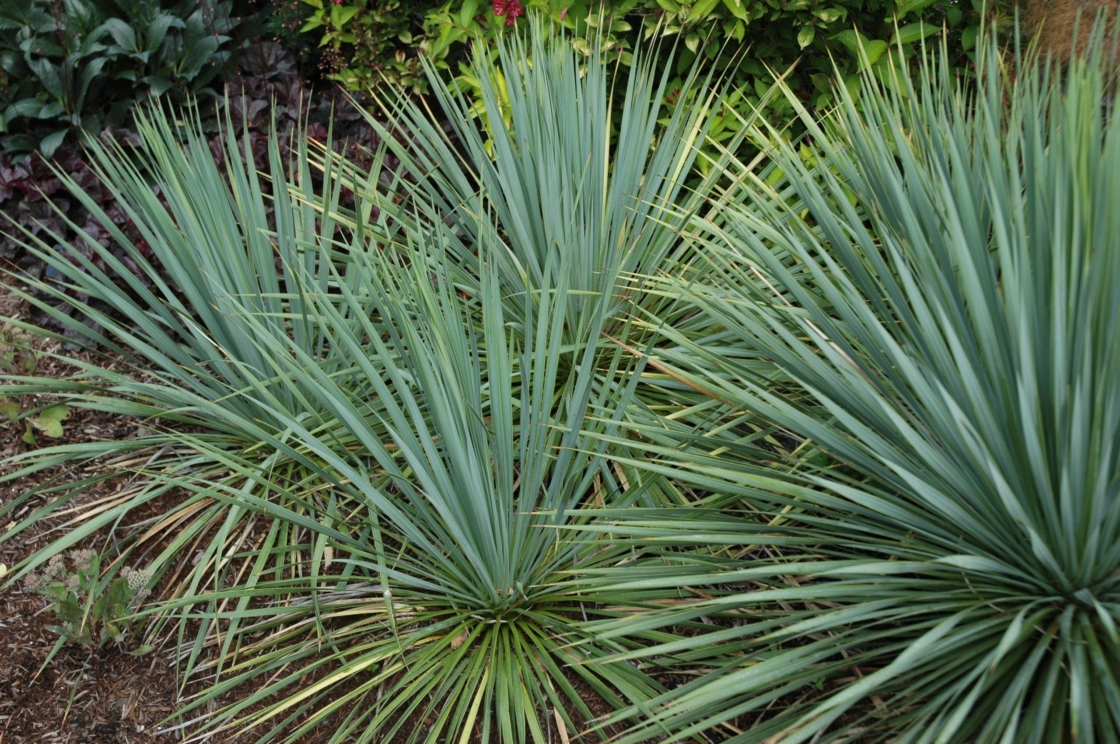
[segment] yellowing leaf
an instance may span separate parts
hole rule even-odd
[[[18,418],[20,411],[20,407],[17,402],[9,401],[0,401],[0,415],[9,420],[13,421]]]
[[[40,418],[50,418],[61,422],[69,418],[70,414],[69,408],[63,404],[59,404],[47,408],[40,414]]]
[[[29,423],[36,429],[40,431],[46,436],[56,438],[63,436],[64,430],[61,422],[70,417],[69,407],[60,404],[49,407],[41,412],[38,416],[28,419]]]

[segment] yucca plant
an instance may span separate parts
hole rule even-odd
[[[651,219],[677,220],[669,206],[691,161],[688,137],[660,134],[650,87],[629,101],[645,114],[637,172],[596,196],[527,196],[518,206],[496,173],[469,193],[473,234],[404,175],[382,178],[383,153],[375,153],[373,171],[360,171],[323,156],[324,188],[314,194],[304,152],[288,163],[274,140],[265,176],[230,141],[223,172],[194,123],[151,114],[139,158],[92,143],[93,158],[163,265],[157,268],[92,208],[146,275],[138,281],[90,239],[89,250],[107,264],[53,252],[45,242],[30,245],[64,277],[64,286],[37,285],[50,299],[29,298],[47,312],[59,300],[75,308],[74,329],[133,363],[132,376],[90,364],[73,380],[10,379],[21,391],[61,395],[66,401],[159,423],[134,442],[60,446],[28,454],[20,477],[59,462],[98,460],[135,475],[135,486],[78,511],[78,527],[21,564],[14,578],[107,525],[134,555],[172,534],[154,557],[155,573],[173,577],[162,601],[144,611],[155,634],[176,617],[183,673],[209,685],[184,711],[215,731],[254,725],[262,738],[294,740],[315,726],[334,726],[334,739],[369,741],[398,733],[411,740],[543,741],[587,731],[598,707],[637,705],[665,690],[647,669],[673,662],[671,654],[646,667],[596,662],[666,636],[655,632],[603,643],[581,631],[587,619],[620,616],[679,598],[677,588],[589,595],[575,582],[581,574],[634,560],[642,551],[583,536],[597,508],[663,500],[667,481],[605,463],[604,450],[627,451],[616,429],[642,371],[628,351],[630,326],[619,313],[623,272],[652,266],[677,250],[679,227]],[[603,109],[590,111],[588,140],[561,115],[549,130],[549,158],[508,167],[540,168],[538,187],[546,186],[550,158],[570,177],[591,178],[626,158],[600,143],[593,168],[582,163],[586,146],[610,135]],[[578,112],[585,100],[575,52],[535,36],[544,72],[527,82],[553,112]],[[540,253],[530,281],[510,269],[509,230],[520,214],[585,235]],[[81,484],[22,520],[16,531],[72,501]],[[653,140],[666,148],[651,176],[640,176]],[[343,216],[337,200],[343,184],[354,188],[359,203]],[[160,514],[133,525],[133,511],[159,498]],[[631,248],[644,246],[646,222],[659,236],[640,263]],[[111,310],[88,309],[69,289],[93,297]],[[442,138],[420,130],[419,148],[443,146]],[[81,319],[97,320],[105,336],[82,330]]]
[[[563,259],[572,291],[563,343],[577,346],[595,320],[599,295],[608,294],[615,300],[601,332],[616,344],[618,333],[626,326],[629,346],[641,348],[651,338],[644,326],[626,325],[627,310],[635,305],[662,318],[685,321],[691,311],[674,297],[644,291],[645,277],[662,272],[682,273],[692,260],[689,220],[698,213],[719,222],[718,197],[747,165],[735,160],[736,149],[750,133],[751,117],[701,176],[698,172],[699,145],[716,121],[724,84],[694,65],[686,87],[707,91],[690,107],[676,107],[668,118],[658,119],[674,70],[656,68],[657,53],[637,54],[633,66],[620,72],[595,51],[586,56],[555,43],[556,29],[535,22],[524,37],[511,37],[472,54],[468,76],[476,83],[467,91],[441,80],[429,69],[431,94],[439,108],[400,93],[379,90],[378,109],[366,116],[400,167],[380,179],[334,156],[319,156],[370,204],[377,204],[380,217],[372,228],[387,244],[408,240],[422,248],[438,233],[458,286],[477,294],[481,272],[478,245],[490,242],[503,298],[541,297],[544,268]],[[638,388],[645,404],[657,410],[674,410],[681,395],[694,393],[663,374],[663,385]],[[665,479],[649,485],[647,504],[688,501]],[[612,364],[609,344],[597,373],[601,374]],[[480,109],[491,112],[481,120],[471,113]],[[625,86],[621,97],[612,89]],[[574,363],[566,353],[561,363]],[[513,303],[510,313],[523,312]]]
[[[310,428],[338,428],[296,383],[278,376],[282,367],[261,351],[261,337],[281,338],[302,350],[330,375],[353,375],[353,364],[331,347],[304,297],[334,293],[332,270],[346,277],[345,261],[367,245],[359,230],[338,230],[330,215],[342,185],[327,172],[322,193],[315,192],[306,156],[299,145],[271,139],[265,171],[259,173],[248,143],[227,128],[223,158],[213,154],[197,118],[189,110],[172,115],[157,110],[137,113],[141,145],[134,153],[112,144],[89,141],[90,156],[102,180],[148,244],[153,261],[63,172],[58,176],[132,260],[128,267],[88,234],[84,246],[65,248],[44,237],[26,236],[26,246],[62,278],[29,282],[36,291],[25,299],[63,324],[92,349],[106,348],[114,354],[107,364],[72,362],[81,371],[69,378],[4,377],[5,388],[13,393],[62,396],[69,405],[95,409],[137,421],[138,436],[48,447],[17,455],[5,480],[18,481],[51,466],[97,464],[76,480],[59,485],[50,479],[0,507],[0,518],[23,514],[0,539],[9,539],[52,513],[75,515],[61,538],[25,560],[9,582],[106,526],[117,544],[148,552],[157,577],[171,569],[175,594],[195,594],[237,568],[226,557],[260,528],[270,535],[265,543],[281,565],[287,545],[298,539],[291,524],[265,525],[243,502],[250,497],[278,499],[316,520],[323,512],[307,468],[288,459],[270,440],[283,442],[285,422],[294,416]],[[97,502],[72,511],[73,500],[98,481],[123,477],[121,486]],[[267,486],[231,469],[223,459],[232,452],[270,475]],[[213,495],[226,490],[240,495],[224,502]],[[356,375],[348,385],[357,392],[366,384]],[[191,567],[179,561],[184,554],[201,558]],[[141,506],[147,510],[143,524],[132,515]],[[195,431],[197,441],[184,442],[181,433]]]
[[[262,570],[250,589],[240,584],[186,600],[218,608],[200,614],[220,623],[249,616],[256,621],[215,636],[225,670],[186,710],[224,702],[210,726],[256,726],[262,737],[293,741],[321,724],[330,725],[333,741],[372,741],[399,735],[409,741],[548,741],[550,727],[571,738],[591,728],[593,698],[615,707],[641,703],[664,689],[635,665],[599,663],[605,656],[633,649],[635,641],[600,643],[581,630],[588,618],[616,617],[678,596],[676,590],[585,595],[575,581],[582,572],[631,561],[640,552],[589,536],[573,538],[568,528],[590,524],[583,508],[626,505],[638,498],[601,456],[605,444],[587,438],[584,427],[610,437],[618,427],[610,419],[585,424],[588,406],[621,411],[638,377],[627,373],[632,358],[616,345],[609,379],[597,383],[593,365],[601,356],[598,326],[574,349],[562,344],[569,303],[588,299],[568,288],[563,262],[543,278],[554,287],[538,296],[520,296],[521,313],[512,316],[484,244],[480,295],[458,289],[446,264],[372,256],[364,275],[371,297],[362,315],[381,320],[353,327],[326,297],[319,309],[333,346],[347,351],[373,383],[380,406],[320,368],[291,344],[274,349],[277,359],[291,359],[290,375],[313,389],[315,399],[337,417],[358,447],[348,452],[291,416],[286,428],[296,455],[320,463],[338,501],[361,506],[318,526],[269,501],[253,503],[262,513],[306,527],[303,564],[281,577]],[[597,324],[605,322],[612,299],[598,297]],[[363,307],[362,300],[344,288],[346,302]],[[235,607],[247,595],[255,598],[254,608]],[[561,365],[564,354],[575,356],[575,365]],[[395,360],[381,369],[372,359]]]
[[[716,344],[662,325],[666,339],[649,360],[727,405],[728,417],[753,411],[801,442],[797,458],[780,458],[756,440],[737,435],[734,420],[685,426],[669,441],[654,440],[649,458],[629,462],[672,475],[712,495],[695,509],[616,513],[616,534],[642,546],[665,545],[661,558],[587,581],[605,591],[691,586],[707,599],[598,627],[606,640],[707,615],[718,628],[619,658],[691,651],[702,677],[654,700],[644,724],[620,741],[681,740],[703,733],[725,741],[1114,742],[1120,737],[1120,351],[1113,329],[1120,307],[1120,127],[1109,106],[1116,94],[1114,44],[1099,41],[1091,55],[1059,70],[1025,54],[1003,60],[989,37],[973,89],[953,76],[944,62],[927,62],[914,82],[890,91],[865,78],[861,106],[846,96],[828,133],[807,120],[819,168],[809,169],[790,146],[775,157],[806,211],[756,178],[705,251],[709,273],[693,281],[664,280],[660,291],[684,295],[724,333]],[[650,418],[643,429],[662,437],[663,423]]]

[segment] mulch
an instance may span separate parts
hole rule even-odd
[[[95,660],[85,648],[66,644],[46,663],[60,636],[48,627],[53,623],[47,600],[16,585],[0,591],[0,743],[55,742],[62,744],[111,744],[153,741],[172,741],[180,738],[158,734],[159,724],[177,709],[178,692],[175,673],[165,654],[132,655],[129,641],[121,646],[110,644],[99,651]],[[138,423],[91,411],[75,410],[65,424],[65,441],[76,442],[134,435]],[[58,515],[34,524],[15,537],[0,543],[0,563],[10,567],[58,537],[68,517]],[[77,369],[49,354],[64,351],[58,341],[24,336],[16,329],[5,324],[0,330],[5,339],[32,343],[42,354],[34,373],[46,377],[64,377]],[[48,480],[61,484],[85,475],[76,469],[59,467],[0,485],[0,506]],[[22,429],[7,422],[0,424],[0,476],[13,471],[9,458],[29,448],[22,440]],[[0,291],[0,316],[25,320],[29,315],[27,306],[18,296]],[[109,494],[121,486],[120,479],[108,479],[81,494],[76,503],[89,502]],[[107,535],[100,532],[77,547],[103,548]],[[9,518],[18,519],[38,504],[33,501]],[[90,352],[66,352],[70,356],[90,362]],[[0,531],[8,531],[14,524],[0,525]],[[51,493],[36,498],[52,498]]]
[[[144,655],[135,655],[139,639],[129,637],[121,644],[108,644],[93,654],[89,649],[71,644],[60,647],[52,658],[59,636],[50,626],[55,622],[47,598],[25,591],[25,581],[0,590],[0,744],[55,742],[62,744],[114,744],[186,741],[192,729],[167,721],[183,704],[193,688],[180,689],[169,643]],[[126,485],[127,476],[105,479],[80,493],[66,509],[32,524],[16,536],[0,542],[0,563],[10,568],[62,535],[74,515],[74,508],[114,494]],[[26,344],[41,352],[34,375],[59,379],[79,370],[53,354],[116,367],[114,360],[89,352],[63,348],[60,341],[32,336],[7,323],[0,323],[0,342]],[[73,407],[59,442],[76,443],[135,436],[142,423],[128,418]],[[91,475],[97,466],[59,466],[0,484],[0,507],[48,482],[53,488]],[[0,477],[14,471],[10,458],[31,448],[22,441],[23,428],[4,421],[0,426]],[[31,317],[27,304],[0,284],[0,317],[27,321]],[[22,518],[57,495],[54,491],[36,495],[0,525],[0,534],[9,530]],[[110,553],[111,536],[106,528],[74,546]],[[252,735],[215,737],[210,741],[240,744],[256,741]],[[42,405],[45,401],[23,401],[24,405]],[[151,515],[135,514],[136,521]]]

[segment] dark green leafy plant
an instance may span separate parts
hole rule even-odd
[[[133,106],[140,100],[169,93],[204,92],[229,57],[228,33],[235,23],[229,16],[230,0],[182,0],[168,5],[157,0],[11,0],[0,7],[0,64],[6,76],[6,84],[0,87],[0,107],[4,111],[0,127],[0,143],[6,151],[39,150],[48,157],[70,135],[82,131],[98,133],[105,127],[125,124]]]
[[[28,345],[26,335],[14,329],[5,327],[0,329],[0,373],[7,374],[33,374],[38,366],[40,358],[40,353]]]
[[[333,69],[329,76],[352,90],[367,90],[386,83],[419,92],[427,91],[427,76],[418,54],[427,48],[427,37],[421,25],[425,14],[437,6],[436,1],[404,2],[396,0],[358,0],[351,2],[329,0],[302,0],[312,8],[310,17],[301,30],[321,34],[320,46],[332,50]]]
[[[273,38],[287,52],[293,57],[296,65],[300,68],[304,81],[310,80],[321,59],[322,51],[316,38],[300,31],[306,25],[315,9],[301,0],[267,0],[260,7],[256,14],[247,20],[243,19],[240,33],[245,33],[245,28],[254,20],[259,28],[258,37]]]
[[[832,135],[807,120],[820,167],[809,168],[789,145],[776,156],[784,175],[774,186],[753,178],[724,230],[712,227],[705,267],[689,282],[665,279],[663,292],[685,296],[720,332],[712,342],[662,324],[667,339],[651,360],[735,411],[751,410],[801,441],[799,457],[778,459],[738,430],[733,416],[715,423],[679,411],[677,440],[650,448],[657,462],[634,461],[715,494],[700,508],[654,513],[616,513],[619,533],[667,545],[661,559],[615,574],[605,591],[688,585],[710,597],[637,620],[599,624],[605,640],[706,615],[724,627],[628,655],[631,659],[690,648],[704,676],[655,700],[643,725],[621,741],[638,742],[669,729],[675,741],[729,722],[741,730],[730,741],[1113,742],[1120,736],[1120,390],[1120,350],[1113,329],[1120,297],[1120,122],[1106,102],[1116,99],[1115,58],[1097,50],[1060,73],[1027,56],[1004,63],[988,38],[975,91],[963,85],[944,58],[926,65],[917,81],[890,90],[865,76],[862,107],[845,97]],[[649,417],[641,429],[659,437],[665,423]]]
[[[126,567],[118,573],[114,570],[102,577],[102,556],[92,549],[78,549],[62,554],[55,554],[39,573],[27,576],[25,590],[45,596],[58,624],[46,626],[60,636],[39,670],[44,669],[66,644],[76,644],[87,649],[97,680],[101,681],[100,652],[110,641],[118,645],[123,644],[132,628],[136,606],[149,594],[150,571]],[[133,653],[140,656],[151,650],[151,646],[138,646]],[[78,685],[74,685],[66,711],[77,697]]]
[[[421,51],[439,68],[457,71],[456,84],[477,100],[473,114],[487,116],[475,71],[461,62],[465,46],[474,43],[492,49],[497,39],[524,28],[530,17],[568,30],[571,42],[585,57],[595,51],[622,64],[622,78],[637,48],[658,48],[660,68],[671,72],[661,102],[663,124],[676,109],[701,105],[708,92],[687,74],[697,66],[725,79],[730,92],[722,98],[708,137],[700,142],[699,169],[706,176],[727,146],[744,130],[743,123],[759,115],[774,124],[774,136],[793,141],[805,133],[795,112],[800,104],[822,116],[837,100],[836,85],[857,91],[862,71],[870,71],[879,82],[889,86],[920,52],[920,48],[940,35],[953,51],[953,62],[964,72],[983,8],[981,0],[962,5],[948,0],[927,0],[909,3],[837,1],[829,7],[810,2],[777,3],[760,0],[703,0],[693,3],[650,0],[527,0],[523,3],[501,0],[491,5],[477,0],[454,1],[429,14]],[[798,98],[770,95],[776,78],[783,78]],[[769,149],[769,138],[747,142],[751,154]],[[833,75],[834,65],[842,71],[842,80]],[[895,55],[883,55],[888,46],[896,50]],[[499,92],[498,104],[509,105]]]

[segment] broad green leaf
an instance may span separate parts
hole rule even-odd
[[[737,18],[744,21],[750,20],[749,12],[747,9],[746,4],[747,0],[723,0],[725,7]]]
[[[50,157],[61,145],[69,131],[65,129],[57,131],[42,138],[39,143],[39,149],[44,157]]]
[[[898,4],[896,13],[898,18],[902,18],[911,13],[917,12],[933,4],[936,0],[901,0]],[[891,19],[885,19],[890,21]]]
[[[941,29],[931,24],[919,23],[915,23],[904,26],[898,28],[892,38],[892,43],[905,44],[913,43],[925,38],[938,32]]]
[[[962,48],[966,51],[972,50],[976,45],[979,27],[974,25],[965,28],[962,32]]]
[[[331,23],[335,30],[340,30],[345,26],[347,22],[361,11],[361,8],[357,6],[348,6],[333,4],[330,10]]]
[[[812,26],[805,26],[798,32],[797,39],[799,47],[803,49],[811,44],[815,37],[815,28]]]
[[[466,26],[470,24],[473,20],[478,11],[480,0],[464,0],[459,16],[460,25]]]
[[[820,20],[827,24],[830,24],[847,17],[847,10],[844,8],[824,8],[826,9],[815,10],[814,13]]]
[[[20,415],[21,407],[19,403],[15,401],[4,400],[0,400],[0,415],[7,419],[9,421],[16,421]]]

